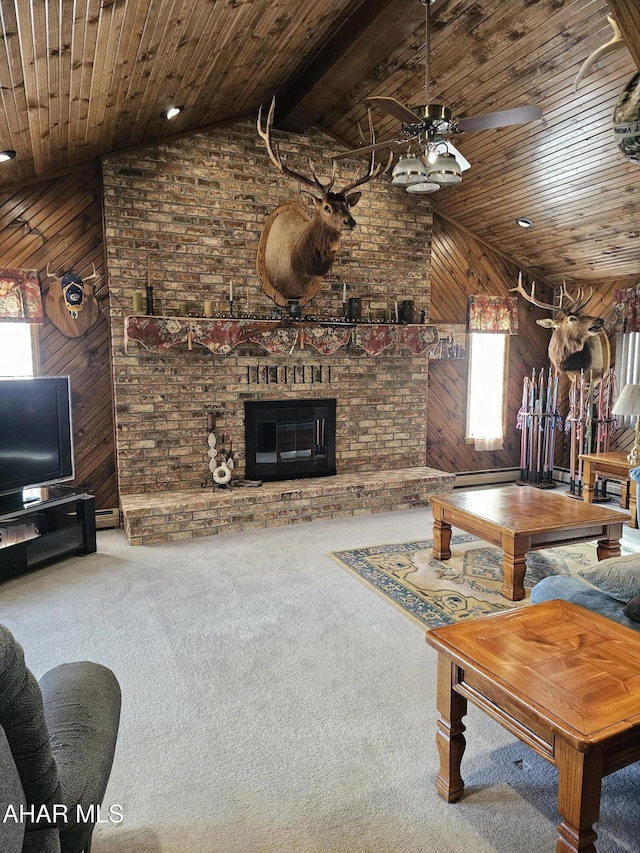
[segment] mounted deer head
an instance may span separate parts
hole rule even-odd
[[[270,160],[282,174],[292,178],[306,187],[313,200],[314,211],[311,217],[297,204],[291,203],[280,206],[268,217],[260,238],[257,260],[257,271],[265,291],[279,305],[286,305],[289,300],[297,300],[302,305],[315,296],[321,284],[322,278],[332,267],[343,231],[351,231],[357,224],[350,211],[359,201],[361,193],[351,191],[374,179],[388,169],[390,162],[376,166],[373,154],[366,174],[354,180],[341,190],[332,191],[336,176],[335,160],[330,180],[324,184],[319,178],[310,159],[311,178],[289,167],[271,138],[275,102],[273,98],[263,131],[262,124],[262,107],[259,112],[257,122],[258,133],[265,142]]]
[[[45,300],[45,308],[48,319],[67,337],[78,337],[85,334],[98,318],[99,308],[93,285],[88,283],[99,276],[93,263],[93,273],[81,280],[71,269],[59,276],[51,272],[47,263],[47,278],[55,278],[57,283],[49,287]]]
[[[517,287],[510,289],[518,292],[530,303],[554,312],[554,317],[535,321],[540,325],[554,330],[549,343],[548,354],[553,367],[558,374],[579,375],[581,370],[593,370],[595,375],[599,375],[608,368],[608,346],[604,346],[601,337],[604,325],[603,318],[580,313],[591,299],[593,287],[585,300],[583,289],[579,289],[575,295],[570,295],[564,282],[560,294],[560,301],[558,305],[554,305],[540,301],[535,296],[535,281],[531,286],[531,293],[527,293],[522,284],[522,273],[519,274]]]

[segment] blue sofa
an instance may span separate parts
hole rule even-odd
[[[535,585],[531,592],[531,603],[537,603],[554,599],[560,599],[572,602],[587,609],[600,614],[628,627],[640,631],[640,554],[629,554],[604,560],[580,571],[579,576],[551,575],[544,578]]]

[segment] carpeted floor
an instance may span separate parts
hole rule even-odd
[[[99,825],[92,853],[465,853],[551,853],[556,843],[556,770],[473,707],[465,719],[467,744],[462,768],[467,788],[462,801],[449,805],[436,794],[435,652],[424,643],[424,632],[328,557],[328,552],[427,539],[432,529],[429,509],[311,523],[152,546],[128,547],[121,531],[99,532],[99,554],[68,559],[0,584],[0,618],[24,645],[28,663],[38,675],[62,661],[89,659],[111,666],[122,684],[123,704],[120,734],[105,806],[121,805],[124,821]],[[598,847],[608,853],[638,853],[640,770],[631,766],[604,779]]]
[[[508,602],[500,593],[503,580],[500,550],[468,534],[459,534],[452,537],[452,557],[446,561],[436,560],[432,554],[433,540],[381,545],[331,552],[330,556],[419,625],[428,629],[528,604],[528,598],[518,602]],[[524,582],[526,591],[530,589],[543,577],[553,574],[571,575],[597,560],[595,543],[582,543],[574,545],[531,552],[527,555],[527,569]]]

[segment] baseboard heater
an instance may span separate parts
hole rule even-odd
[[[505,469],[491,469],[479,471],[456,473],[456,478],[454,488],[467,488],[471,486],[482,485],[489,485],[493,484],[497,485],[515,482],[520,476],[520,468],[507,468]]]
[[[476,486],[505,484],[517,481],[520,477],[520,468],[509,468],[505,469],[496,469],[473,472],[466,472],[456,473],[456,478],[454,489]],[[554,468],[553,477],[555,482],[568,484],[570,480],[568,469],[560,468]],[[620,497],[621,491],[619,480],[607,480],[607,493],[612,496]]]
[[[120,516],[119,509],[115,508],[108,509],[104,509],[96,510],[95,514],[96,520],[96,528],[101,529],[118,528],[120,525]]]

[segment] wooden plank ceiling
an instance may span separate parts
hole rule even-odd
[[[0,188],[75,168],[110,152],[239,118],[254,117],[259,105],[278,92],[279,127],[302,131],[314,123],[351,148],[361,144],[357,125],[366,121],[368,95],[390,95],[410,107],[425,102],[425,9],[419,0],[100,0],[78,0],[73,4],[50,0],[4,0],[0,6],[0,149],[15,149],[18,157],[0,166]],[[456,119],[533,103],[543,108],[543,121],[456,136],[455,144],[472,165],[461,184],[413,201],[451,218],[549,284],[640,276],[640,165],[626,161],[614,143],[611,128],[614,103],[640,63],[640,10],[633,0],[477,0],[437,0],[431,5],[430,100],[450,106]],[[612,35],[606,17],[613,12],[622,26],[629,46],[601,60],[574,95],[572,83],[585,57]],[[374,117],[378,140],[399,138],[401,123],[376,109]],[[169,123],[159,113],[172,103],[184,105],[184,113]],[[536,226],[527,232],[515,225],[515,216],[530,216]]]

